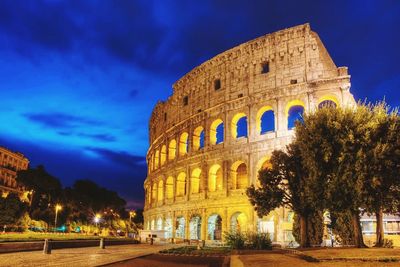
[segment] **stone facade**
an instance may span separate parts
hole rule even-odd
[[[300,113],[313,111],[323,104],[342,106],[354,105],[355,101],[350,91],[350,78],[346,67],[336,67],[317,34],[311,30],[308,23],[263,36],[233,48],[218,55],[195,68],[175,83],[173,93],[166,102],[159,102],[154,109],[150,121],[150,145],[147,155],[148,175],[144,183],[145,195],[145,229],[165,229],[168,237],[191,239],[216,240],[221,239],[221,232],[232,230],[268,231],[276,242],[291,241],[292,212],[284,208],[278,209],[264,218],[258,219],[245,193],[246,187],[257,182],[257,175],[260,168],[268,166],[268,159],[274,149],[283,149],[291,141],[293,134],[292,123]],[[238,129],[244,123],[245,129]],[[268,113],[271,118],[267,121]]]
[[[14,192],[20,194],[21,196],[25,194],[22,189],[18,186],[16,181],[17,171],[22,170],[26,170],[29,164],[29,160],[22,154],[17,152],[14,152],[4,147],[0,147],[0,190],[3,196],[7,195],[10,192]]]

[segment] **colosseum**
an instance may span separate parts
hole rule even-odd
[[[218,55],[190,71],[173,85],[173,94],[164,102],[158,102],[153,111],[150,121],[150,146],[147,153],[148,173],[145,184],[144,230],[161,230],[165,238],[215,240],[223,240],[223,232],[232,230],[269,232],[274,242],[283,243],[293,240],[292,231],[293,212],[283,206],[262,218],[258,218],[245,193],[247,187],[252,184],[257,185],[257,176],[260,168],[268,167],[271,151],[284,148],[293,138],[294,121],[301,119],[302,112],[310,112],[324,105],[345,106],[355,104],[354,98],[350,92],[350,76],[346,67],[336,67],[316,32],[311,31],[309,23],[262,36],[233,48]]]

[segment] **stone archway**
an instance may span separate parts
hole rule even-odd
[[[217,214],[213,214],[208,217],[207,237],[207,239],[212,240],[222,240],[222,219],[220,215]]]
[[[230,230],[233,232],[243,232],[247,231],[248,221],[246,214],[242,212],[237,212],[233,214],[231,218],[231,226]]]
[[[178,238],[185,238],[185,218],[181,216],[176,218],[176,224],[175,237]]]
[[[199,215],[195,215],[191,217],[189,224],[189,231],[190,239],[199,240],[201,239],[201,218]]]
[[[164,230],[166,231],[165,233],[165,237],[168,238],[172,238],[172,219],[169,217],[168,216],[165,220]]]

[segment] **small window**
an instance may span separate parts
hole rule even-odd
[[[238,94],[238,98],[244,97],[243,96],[242,92],[241,94]]]
[[[184,106],[188,105],[188,96],[184,96],[183,100],[183,104]]]
[[[164,116],[164,121],[168,120],[167,119],[167,113],[165,111]]]
[[[214,88],[215,90],[219,90],[221,87],[221,80],[220,79],[216,79],[214,82]]]
[[[269,64],[270,63],[266,62],[262,64],[262,68],[261,73],[264,74],[268,73],[269,71]]]
[[[292,79],[290,82],[290,84],[297,84],[297,79]]]

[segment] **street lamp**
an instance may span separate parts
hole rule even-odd
[[[131,211],[129,212],[130,218],[130,224],[132,224],[132,218],[136,216],[136,212],[135,211]]]
[[[96,214],[94,219],[95,225],[96,223],[96,228],[98,228],[98,223],[100,222],[101,216],[100,214]]]
[[[60,204],[56,204],[55,207],[55,230],[57,227],[57,223],[58,211],[62,210],[62,206]]]

